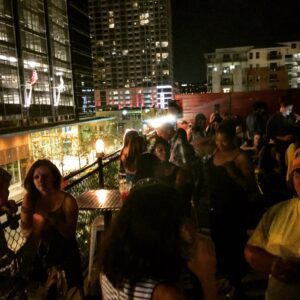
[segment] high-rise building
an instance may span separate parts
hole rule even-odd
[[[68,23],[66,1],[45,1],[39,0],[33,1],[29,0],[19,1],[15,0],[9,1],[0,1],[0,72],[1,76],[0,85],[0,123],[1,127],[17,127],[15,126],[49,123],[62,120],[68,120],[74,118],[74,104]]]
[[[209,92],[230,92],[253,91],[273,89],[277,89],[300,88],[300,42],[298,41],[280,43],[271,46],[258,48],[253,46],[216,49],[214,53],[206,53],[205,56],[207,63],[207,84]]]
[[[170,0],[89,0],[89,8],[91,23],[92,47],[96,107],[115,106],[119,108],[128,107],[154,107],[165,108],[173,96],[173,76],[172,53],[171,20],[171,13]]]
[[[93,79],[93,70],[90,33],[90,25],[88,11],[88,1],[72,0],[67,0],[68,8],[69,25],[70,33],[71,55],[73,80],[74,92],[74,98],[76,106],[76,116],[80,118],[84,116],[89,116],[94,114],[95,110]]]
[[[88,43],[90,39],[86,23],[89,19],[87,12],[87,1],[85,6],[78,0],[0,0],[0,166],[8,170],[12,177],[12,187],[20,186],[29,163],[38,158],[48,158],[54,161],[61,161],[61,167],[66,169],[66,162],[65,157],[80,158],[82,152],[77,149],[90,150],[86,142],[81,147],[80,130],[76,117],[76,111],[80,117],[85,108],[85,103],[94,110],[93,96],[91,55]],[[74,165],[74,159],[69,159],[70,163]],[[68,10],[70,14],[70,20],[68,16]]]

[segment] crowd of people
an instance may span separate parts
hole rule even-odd
[[[297,176],[298,169],[293,167],[294,157],[299,147],[300,123],[300,117],[293,112],[293,106],[291,101],[287,96],[280,100],[279,111],[269,117],[264,102],[256,102],[253,106],[253,111],[245,118],[220,114],[220,107],[216,106],[214,112],[207,118],[201,113],[197,114],[193,124],[183,121],[177,124],[166,123],[157,128],[155,136],[151,138],[150,143],[145,141],[145,151],[136,158],[136,170],[141,170],[136,172],[132,179],[134,186],[142,182],[147,182],[146,178],[153,178],[174,188],[182,199],[184,212],[187,217],[194,220],[199,230],[199,224],[194,217],[198,212],[194,210],[199,208],[196,202],[207,200],[206,206],[210,236],[214,246],[217,265],[216,276],[222,284],[226,282],[224,291],[234,294],[233,299],[246,299],[243,287],[242,280],[249,268],[249,264],[255,266],[253,262],[258,256],[252,255],[251,248],[252,238],[248,243],[249,235],[252,231],[257,235],[262,225],[257,225],[260,219],[277,205],[279,206],[295,195],[294,186],[298,183],[292,183],[291,178]],[[289,250],[299,257],[299,248],[289,247]],[[290,293],[296,300],[300,295],[294,291]],[[280,299],[280,297],[274,298],[274,293],[266,299]],[[298,274],[296,270],[292,269],[291,274]],[[291,228],[296,228],[294,223]]]
[[[300,209],[300,139],[299,116],[293,113],[290,99],[282,98],[278,112],[269,117],[262,102],[255,103],[253,110],[246,118],[221,114],[220,107],[216,106],[214,112],[207,118],[201,113],[197,114],[192,125],[185,121],[177,124],[166,123],[161,125],[149,140],[132,128],[125,133],[120,158],[119,178],[131,183],[132,188],[120,211],[113,220],[106,233],[101,247],[100,280],[103,299],[172,299],[176,300],[193,299],[216,300],[225,295],[231,299],[247,299],[242,282],[249,266],[270,276],[266,296],[267,300],[288,299],[300,299],[300,238],[298,233]],[[67,299],[68,292],[75,288],[83,298],[83,284],[81,259],[76,238],[78,211],[76,199],[61,188],[62,177],[56,166],[50,160],[42,159],[32,163],[23,182],[26,193],[21,206],[21,231],[26,241],[16,255],[8,247],[1,227],[0,234],[0,299]],[[0,167],[0,209],[7,214],[12,226],[16,226],[16,205],[8,199],[8,189],[11,175]],[[199,208],[206,210],[208,231],[204,232],[199,219]],[[205,200],[206,206],[198,205]]]

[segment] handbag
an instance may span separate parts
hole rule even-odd
[[[48,277],[44,287],[44,291],[47,296],[47,299],[53,299],[62,300],[66,299],[68,288],[66,277],[64,270],[59,266],[53,266],[47,270],[48,272]]]

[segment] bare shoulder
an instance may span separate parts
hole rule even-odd
[[[68,208],[73,207],[78,208],[77,202],[75,198],[70,194],[63,191],[62,191],[64,199],[64,206]]]
[[[22,201],[22,207],[32,207],[33,205],[31,202],[29,197],[28,194],[25,194],[25,195]]]
[[[180,290],[174,286],[164,284],[160,284],[156,286],[156,287],[153,294],[153,300],[185,300],[185,298]]]

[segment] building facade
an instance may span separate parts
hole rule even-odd
[[[207,87],[205,83],[200,83],[196,82],[194,83],[176,83],[176,87],[178,88],[178,93],[181,94],[189,94],[202,93],[206,93],[207,91]]]
[[[79,126],[71,125],[76,123],[78,116],[93,100],[91,63],[86,62],[92,57],[88,49],[89,34],[85,32],[87,30],[86,19],[88,20],[87,5],[82,5],[81,1],[63,0],[0,0],[0,165],[12,175],[12,188],[20,186],[29,164],[34,160],[40,158],[48,158],[66,165],[65,159],[73,155],[80,158],[79,148],[81,144],[81,138]],[[84,99],[84,96],[89,96],[85,103],[76,99]],[[94,111],[94,103],[89,106]],[[81,106],[81,110],[76,110],[77,106]],[[90,149],[84,143],[84,149]],[[70,47],[72,42],[72,58]],[[82,16],[87,17],[84,21]]]
[[[88,1],[69,0],[67,1],[68,7],[68,12],[70,35],[72,69],[73,78],[74,98],[76,106],[76,117],[79,118],[94,115],[95,111],[93,76],[93,69],[90,34],[90,24],[88,12]]]
[[[154,107],[165,108],[173,96],[173,77],[171,23],[171,13],[170,0],[89,0],[89,7],[91,22],[92,48],[93,58],[95,94],[96,106],[114,106],[118,108],[129,107]]]
[[[255,91],[273,89],[277,89],[300,88],[300,41],[294,42],[287,42],[279,43],[273,46],[262,48],[256,48],[252,46],[216,49],[214,53],[206,53],[205,56],[207,63],[207,78],[208,92],[230,92]]]
[[[74,103],[70,51],[67,9],[65,1],[52,1],[32,0],[16,1],[0,0],[0,71],[1,75],[0,98],[0,107],[1,127],[18,127],[53,122],[74,118]]]

